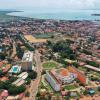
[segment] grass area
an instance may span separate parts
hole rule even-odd
[[[42,38],[47,39],[52,37],[54,33],[48,33],[42,34],[38,33],[40,34],[34,34],[33,36],[36,38]]]
[[[93,75],[97,75],[95,76],[100,77],[100,73],[98,72],[96,72],[91,70],[87,73],[89,73]],[[82,71],[87,72],[87,68],[81,67],[77,68]]]
[[[47,87],[50,92],[53,92],[53,88],[48,84],[48,87]]]
[[[46,89],[50,92],[53,92],[53,90],[49,83],[45,80],[43,82],[42,80],[41,87],[41,88],[45,88]]]
[[[55,92],[51,86],[46,80],[43,82],[43,85],[45,85],[45,87],[49,92],[53,92],[54,93],[54,96],[60,95],[60,92]],[[45,84],[46,84],[46,85]]]
[[[65,89],[70,90],[76,89],[77,87],[73,85],[68,85],[64,87]]]
[[[98,72],[90,71],[90,73],[97,76],[98,77],[100,77],[100,73]]]
[[[82,71],[86,72],[86,68],[81,67],[77,68]]]
[[[50,61],[49,62],[43,63],[43,67],[46,69],[50,69],[55,68],[59,65],[55,62],[51,61]]]

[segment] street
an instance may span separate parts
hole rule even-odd
[[[34,66],[38,69],[36,70],[37,72],[37,77],[33,82],[32,80],[30,87],[31,85],[30,90],[31,88],[30,93],[30,100],[36,100],[36,95],[38,91],[39,84],[41,79],[41,75],[42,69],[40,57],[40,53],[37,52],[39,51],[35,51],[34,57],[35,63],[36,61],[36,66]]]

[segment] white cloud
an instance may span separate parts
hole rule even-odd
[[[98,0],[0,0],[0,8],[13,8],[20,9],[37,8],[37,7],[44,8],[57,8],[64,9],[62,8],[71,9],[90,9],[94,8],[92,9],[99,8],[100,8],[99,5],[100,5],[100,1]]]

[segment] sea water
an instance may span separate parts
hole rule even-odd
[[[39,19],[47,19],[62,20],[100,20],[100,16],[94,16],[91,14],[100,14],[100,10],[73,10],[59,11],[43,11],[39,10],[41,11],[37,10],[25,10],[21,12],[14,12],[7,14],[10,15],[16,16],[27,17]]]

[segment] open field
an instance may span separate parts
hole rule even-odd
[[[57,63],[52,61],[48,61],[48,62],[43,63],[43,68],[46,69],[50,69],[58,67],[58,64]]]
[[[55,33],[46,33],[44,34],[34,34],[33,36],[38,39],[42,38],[45,39],[51,38],[54,34]]]
[[[66,88],[64,89],[71,90],[78,88],[73,85],[68,85],[64,87]]]
[[[31,35],[24,35],[25,39],[32,43],[46,43],[47,39],[37,39]]]
[[[78,67],[79,70],[86,72],[86,68],[82,67]]]

